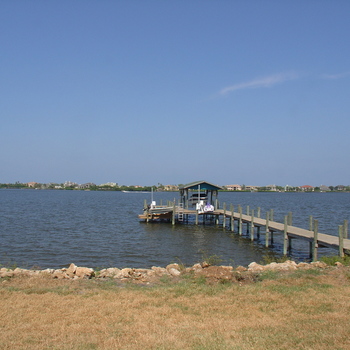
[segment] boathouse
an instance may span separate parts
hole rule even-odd
[[[218,190],[222,190],[222,187],[215,185],[205,181],[197,181],[179,187],[180,195],[180,202],[184,208],[188,208],[195,205],[201,201],[203,201],[205,205],[206,203],[213,204],[218,195]]]

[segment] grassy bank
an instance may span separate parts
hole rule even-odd
[[[1,332],[0,349],[190,349],[328,349],[350,349],[349,327],[350,323],[350,267],[322,269],[288,272],[269,272],[252,275],[250,279],[234,283],[222,281],[211,285],[204,277],[186,276],[175,283],[165,277],[158,283],[150,286],[120,283],[112,279],[100,280],[62,280],[45,277],[19,277],[0,280],[1,307],[0,312],[0,322]]]

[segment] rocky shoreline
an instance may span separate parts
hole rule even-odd
[[[280,263],[273,262],[266,265],[261,265],[253,262],[246,267],[240,266],[236,268],[229,266],[212,266],[204,262],[200,264],[198,263],[190,267],[186,267],[178,264],[170,264],[164,268],[155,266],[149,269],[125,268],[121,269],[114,267],[96,271],[92,268],[76,266],[73,262],[68,268],[38,270],[15,268],[16,269],[0,268],[0,278],[8,278],[26,276],[34,277],[35,276],[45,276],[57,279],[77,280],[78,279],[113,279],[122,282],[129,282],[145,284],[155,283],[161,278],[173,279],[175,281],[184,276],[203,277],[208,281],[215,282],[240,282],[251,279],[252,277],[268,271],[288,271],[318,269],[325,269],[331,266],[319,261],[308,263],[299,263],[290,260]],[[343,266],[341,263],[335,263],[337,268]]]

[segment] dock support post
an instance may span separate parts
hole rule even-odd
[[[318,245],[318,220],[314,220],[314,225],[313,223],[314,231],[314,237],[312,247],[312,259],[314,262],[317,261]]]
[[[234,232],[234,208],[232,204],[231,204],[230,208],[231,212],[231,231]]]
[[[242,208],[239,204],[238,210],[239,208],[239,216],[240,214],[239,223],[239,235],[242,235]]]
[[[146,214],[146,221],[148,224],[149,220],[149,212],[148,208],[147,201],[148,200],[144,199],[144,211]]]
[[[198,225],[198,220],[199,222],[198,218],[199,214],[198,215],[198,211],[196,211],[195,218],[195,225]]]
[[[257,217],[260,218],[261,216],[261,209],[259,206],[257,209]]]
[[[284,231],[283,248],[283,255],[285,256],[287,255],[288,245],[288,226],[289,216],[285,216],[284,219]]]
[[[219,203],[217,198],[216,197],[214,209],[217,210],[219,209]],[[219,216],[217,213],[215,216],[215,223],[217,227],[219,224]]]
[[[261,226],[257,226],[257,239],[260,239],[260,232]]]
[[[291,253],[292,247],[292,238],[290,237],[288,237],[288,249],[289,255]]]
[[[274,221],[274,209],[271,209],[270,212],[270,220],[273,221]]]
[[[173,204],[172,220],[172,225],[175,225],[176,209],[175,200]]]
[[[344,251],[343,247],[344,249],[343,241],[344,233],[344,229],[343,225],[339,225],[338,227],[339,241],[339,255],[342,259],[344,256]]]
[[[246,215],[249,216],[250,214],[250,207],[248,204],[247,209]]]
[[[267,212],[266,215],[266,226],[265,241],[265,247],[269,247],[269,212]]]
[[[289,212],[288,215],[288,225],[291,226],[292,226],[292,212]]]
[[[227,227],[226,226],[226,204],[224,201],[223,206],[223,228]]]
[[[251,213],[251,220],[250,235],[251,241],[254,241],[254,210],[252,210]]]
[[[313,216],[310,215],[309,218],[309,230],[312,231],[313,231]]]
[[[343,227],[343,238],[347,239],[348,237],[348,220],[344,220]]]

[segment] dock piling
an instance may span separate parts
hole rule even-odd
[[[315,219],[313,223],[314,231],[313,230],[314,234],[312,248],[312,259],[314,262],[317,261],[318,245],[318,220]]]
[[[226,226],[226,204],[224,201],[223,206],[223,228],[227,227]]]
[[[265,241],[265,247],[269,247],[269,212],[267,212],[266,215],[266,226]]]
[[[175,201],[173,203],[172,219],[172,225],[175,225],[176,212],[176,208]]]
[[[242,208],[239,204],[238,210],[239,208],[239,216],[240,214],[239,221],[239,235],[242,235],[242,222],[243,224],[242,219]]]
[[[250,235],[251,241],[254,241],[254,210],[252,210],[251,213],[251,220],[250,231]]]
[[[344,220],[343,227],[343,238],[348,239],[348,220]]]
[[[232,232],[234,232],[234,207],[231,203],[230,208],[231,214],[231,218],[230,227]]]
[[[344,256],[344,251],[343,247],[344,247],[343,243],[344,233],[344,227],[343,225],[339,225],[338,227],[339,243],[339,255],[342,259]]]
[[[310,215],[309,218],[309,230],[312,231],[313,231],[313,216]]]
[[[288,228],[289,216],[287,215],[288,216],[284,216],[284,226],[283,243],[283,255],[285,256],[287,255],[288,247]]]

